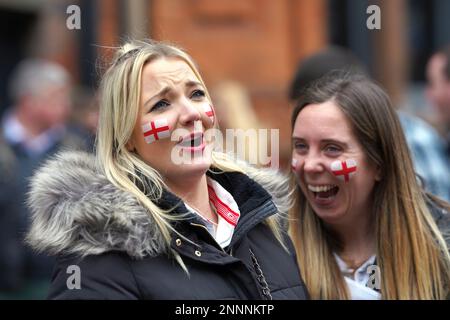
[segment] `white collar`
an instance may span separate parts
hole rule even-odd
[[[53,146],[60,137],[64,134],[65,130],[64,126],[56,126],[47,130],[35,137],[31,137],[28,131],[12,112],[4,118],[3,127],[4,136],[7,141],[12,144],[19,144],[23,145],[30,156],[39,155],[44,153]]]
[[[373,255],[366,260],[358,269],[354,270],[350,269],[342,259],[335,253],[333,253],[339,268],[344,277],[351,295],[351,300],[374,300],[381,299],[381,294],[366,285],[370,279],[369,265],[370,266],[375,264],[376,256],[377,255]],[[354,279],[350,278],[347,274],[354,274]]]
[[[344,274],[350,273],[354,273],[356,279],[359,283],[357,275],[361,274],[365,274],[369,266],[374,264],[375,263],[376,255],[373,255],[368,258],[358,269],[354,270],[348,267],[346,263],[335,253],[333,253],[340,270]]]
[[[199,216],[204,221],[207,228],[218,244],[223,248],[224,248],[230,244],[234,231],[240,216],[240,211],[236,202],[231,194],[216,181],[209,177],[207,177],[207,181],[209,200],[217,213],[218,222],[217,225],[204,217],[195,210],[185,203],[185,206],[191,211]]]
[[[3,130],[5,139],[9,142],[13,144],[18,144],[24,142],[27,138],[28,134],[27,131],[23,125],[19,122],[17,118],[14,114],[11,113],[6,115],[3,121]]]
[[[351,297],[352,300],[380,300],[382,295],[378,292],[356,281],[345,276],[344,277],[344,278],[347,284]]]

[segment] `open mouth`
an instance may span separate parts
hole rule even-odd
[[[310,192],[314,195],[314,199],[316,200],[323,201],[330,201],[334,199],[340,188],[336,185],[331,184],[327,185],[312,185],[308,184],[307,187]]]
[[[204,141],[204,137],[202,132],[195,132],[183,137],[179,143],[177,144],[179,145],[184,149],[188,149],[194,151],[203,149],[205,145]]]

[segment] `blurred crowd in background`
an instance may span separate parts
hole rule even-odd
[[[127,38],[152,38],[173,42],[187,49],[198,62],[214,101],[221,129],[233,128],[238,129],[263,128],[280,130],[280,170],[287,170],[290,156],[289,117],[299,91],[313,78],[337,68],[356,69],[371,76],[387,89],[397,108],[414,160],[418,176],[426,189],[448,201],[450,197],[450,38],[450,1],[401,0],[377,1],[353,0],[308,0],[288,1],[250,0],[208,1],[170,0],[24,1],[0,0],[0,78],[0,290],[0,299],[45,299],[52,268],[52,259],[30,251],[23,242],[23,236],[28,227],[29,215],[25,201],[29,177],[42,162],[63,148],[75,148],[93,152],[100,99],[96,93],[99,79],[110,58],[108,48],[116,46]],[[381,30],[368,30],[366,23],[368,16],[366,9],[371,3],[381,7]],[[80,29],[69,29],[67,22],[73,12],[67,13],[67,7],[76,4],[80,10]]]

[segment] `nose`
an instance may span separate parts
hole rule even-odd
[[[324,172],[325,170],[324,164],[320,156],[314,155],[309,155],[304,158],[303,167],[303,169],[305,173],[309,173],[311,174]]]
[[[196,121],[201,120],[201,116],[199,111],[192,101],[189,101],[188,99],[184,99],[181,103],[182,105],[180,113],[181,113],[180,117],[180,121],[182,125],[187,126],[191,125]]]

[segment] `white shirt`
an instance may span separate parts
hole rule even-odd
[[[351,300],[377,300],[381,299],[381,294],[375,290],[367,286],[368,281],[371,280],[370,277],[371,273],[369,269],[370,266],[374,265],[376,257],[375,255],[372,256],[365,262],[356,270],[350,269],[342,259],[334,252],[335,259],[343,275],[349,289],[351,296]],[[354,274],[354,279],[348,276],[350,274]]]
[[[52,147],[59,138],[63,135],[65,130],[63,126],[59,126],[49,129],[35,137],[31,137],[28,131],[19,121],[14,114],[8,114],[3,120],[2,127],[3,125],[3,135],[8,142],[12,144],[22,144],[29,156],[38,156],[44,153]]]
[[[217,212],[218,223],[216,224],[204,217],[195,210],[185,203],[187,209],[196,214],[203,220],[207,229],[219,245],[224,248],[230,244],[234,231],[240,216],[240,211],[236,202],[231,194],[216,181],[208,177],[207,176],[208,193],[210,202]]]

